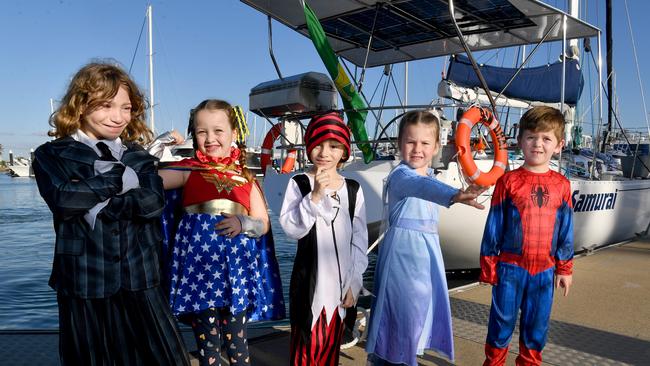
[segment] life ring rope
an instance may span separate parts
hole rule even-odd
[[[457,127],[455,140],[457,148],[457,157],[463,171],[470,181],[478,185],[485,186],[490,186],[495,184],[499,177],[505,173],[508,158],[506,140],[504,133],[498,121],[488,109],[475,106],[471,106],[462,116]],[[494,160],[492,168],[487,172],[481,171],[476,165],[471,153],[470,140],[472,128],[477,124],[485,126],[489,129],[489,133],[491,137],[494,154]]]
[[[267,165],[271,164],[273,150],[273,146],[276,140],[281,136],[282,122],[279,122],[272,127],[266,134],[261,147],[260,162],[260,166],[262,170],[262,174],[265,174]],[[290,173],[294,167],[297,155],[297,149],[290,149],[288,152],[281,169],[280,173]]]

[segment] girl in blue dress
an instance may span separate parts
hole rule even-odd
[[[398,364],[417,365],[416,355],[422,355],[425,349],[432,349],[453,360],[453,339],[450,308],[444,267],[437,230],[439,205],[447,207],[454,203],[459,202],[483,209],[474,199],[484,190],[472,185],[465,191],[453,188],[437,180],[430,166],[433,158],[439,150],[439,122],[436,116],[427,111],[412,111],[405,114],[400,122],[398,138],[402,161],[388,176],[384,189],[384,203],[389,207],[388,228],[379,251],[375,274],[374,300],[370,317],[368,339],[366,348],[371,360],[376,364]]]

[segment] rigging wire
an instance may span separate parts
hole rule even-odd
[[[399,105],[404,105],[404,112],[406,112],[406,108],[407,106],[403,104],[403,102],[400,96],[400,94],[395,82],[392,72],[391,73],[390,81],[391,81],[394,88]]]
[[[161,56],[159,59],[169,79],[169,83],[171,87],[164,88],[165,91],[173,94],[173,103],[166,101],[164,104],[160,102],[160,98],[157,98],[158,102],[157,106],[161,112],[165,112],[171,125],[170,129],[174,129],[174,120],[168,116],[173,108],[175,113],[178,117],[183,115],[180,110],[178,102],[181,100],[178,95],[174,73],[174,69],[170,67],[168,61],[172,57],[168,57],[169,53],[167,50],[165,39],[157,25],[159,23],[154,23],[154,32],[158,41],[157,43],[161,52]],[[182,121],[179,121],[181,126],[181,131],[183,130]]]
[[[378,81],[368,102],[369,106],[373,102],[374,98],[385,75],[385,73],[382,73],[379,80]]]
[[[393,78],[392,66],[391,64],[389,74],[387,77],[382,94],[381,98],[380,105],[385,105],[388,91],[390,84],[391,79]],[[383,109],[379,109],[378,113],[377,121],[379,124],[383,115]],[[376,139],[377,135],[379,129],[375,126],[376,127],[374,132],[373,139]]]
[[[595,132],[594,127],[596,123],[595,118],[594,110],[593,106],[597,99],[597,92],[593,90],[593,85],[594,81],[592,79],[592,64],[587,62],[588,69],[589,69],[587,74],[589,79],[589,95],[594,97],[586,111],[584,113],[590,112],[591,118],[591,123],[592,127],[591,131],[591,135],[594,136]],[[584,118],[584,114],[580,119],[582,120]]]
[[[490,52],[483,52],[477,56],[477,63],[484,64],[488,64],[491,60],[496,58],[498,62],[498,59],[499,55],[502,50],[501,49],[497,49],[495,53],[492,53],[490,57],[486,60],[482,61],[482,60],[485,56],[490,54]]]
[[[379,124],[379,127],[383,128],[383,124],[381,122],[379,117],[374,109],[368,109],[373,115],[375,117],[376,123],[375,127],[377,130]],[[353,75],[350,69],[345,61],[342,57],[338,57],[338,58],[340,62],[348,73],[349,75]],[[363,91],[358,92],[369,107],[371,105],[368,99]],[[358,86],[357,81],[356,79],[351,80],[357,90],[358,90]]]
[[[608,110],[611,111],[616,123],[619,127],[621,129],[621,133],[625,139],[628,145],[632,145],[626,134],[616,112],[611,105],[610,106],[608,102]],[[640,157],[635,153],[635,159],[639,161],[649,172],[650,169]],[[603,93],[607,99],[608,97],[607,91],[604,84],[599,85],[603,89]],[[592,53],[592,57],[594,64],[596,62],[594,57]],[[601,124],[598,124],[600,129]],[[612,76],[609,74],[608,78]]]
[[[146,13],[145,15],[138,38],[131,62],[129,67],[128,72],[130,75],[133,66],[141,40],[142,34],[143,34],[146,23],[147,18]]]
[[[624,1],[626,14],[627,15],[628,27],[632,44],[633,53],[634,57],[637,74],[638,79],[641,92],[642,101],[643,105],[644,115],[649,136],[650,136],[650,123],[648,119],[648,114],[646,104],[644,91],[639,66],[637,54],[636,47],[632,30],[631,21],[629,12],[628,7],[627,0]]]
[[[593,112],[594,109],[593,106],[598,99],[598,93],[592,90],[592,84],[589,85],[590,91],[590,96],[594,95],[592,100],[588,107],[577,120],[582,121],[581,124],[587,124],[592,125],[592,137],[595,133],[593,127],[599,123],[595,120],[595,116]],[[587,113],[591,113],[591,122],[584,122],[584,118]],[[589,68],[589,72],[591,72],[591,65],[592,64],[588,63]],[[591,76],[589,76],[589,82],[592,83]]]
[[[518,46],[520,47],[517,47],[517,52],[515,57],[514,68],[518,68],[520,56],[521,56],[522,46]],[[508,106],[506,116],[503,122],[504,124],[504,130],[507,134],[509,122],[510,106]]]

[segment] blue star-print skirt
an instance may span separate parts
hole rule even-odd
[[[170,253],[171,261],[169,269],[170,275],[170,304],[174,314],[197,313],[209,308],[229,307],[232,314],[237,314],[244,311],[261,312],[268,310],[267,300],[264,291],[261,270],[258,261],[261,255],[254,239],[241,234],[232,238],[221,235],[214,226],[225,218],[221,215],[199,214],[184,214],[173,238],[174,243]]]

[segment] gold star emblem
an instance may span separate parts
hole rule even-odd
[[[234,177],[220,176],[216,174],[212,174],[207,172],[200,172],[201,176],[208,182],[213,183],[219,194],[220,193],[225,190],[229,194],[233,188],[246,184],[246,180],[242,178],[243,182],[236,178],[240,178],[233,176]]]

